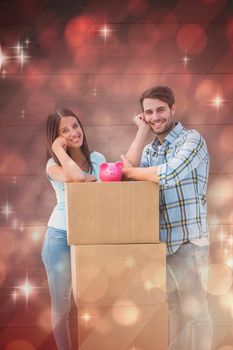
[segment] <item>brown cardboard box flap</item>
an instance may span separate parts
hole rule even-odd
[[[83,244],[112,244],[135,243],[155,243],[159,242],[159,192],[158,185],[154,183],[145,181],[131,181],[127,182],[107,182],[85,183],[66,183],[67,224],[68,230],[68,242],[70,245]]]

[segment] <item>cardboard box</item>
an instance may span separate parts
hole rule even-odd
[[[111,307],[93,307],[91,308],[79,307],[78,312],[78,326],[79,350],[163,350],[167,350],[167,330],[168,318],[167,305],[163,304],[140,306],[133,304],[126,306],[120,306],[116,304]]]
[[[164,243],[158,244],[141,244],[107,245],[91,245],[71,246],[72,277],[73,293],[77,306],[108,306],[116,303],[120,305],[134,304],[141,305],[161,304],[166,302],[166,247]]]
[[[145,181],[130,181],[128,182],[120,182],[72,183],[66,184],[67,223],[68,231],[68,241],[69,245],[94,244],[147,243],[155,243],[159,242],[159,189],[157,184]]]

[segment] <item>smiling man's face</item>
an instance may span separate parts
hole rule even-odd
[[[143,101],[143,107],[145,120],[150,126],[152,130],[158,137],[160,141],[164,141],[163,140],[170,131],[174,128],[175,124],[174,114],[175,112],[175,105],[174,105],[170,108],[168,104],[162,100],[149,98],[145,98]]]

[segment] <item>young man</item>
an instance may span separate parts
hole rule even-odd
[[[136,180],[147,180],[159,183],[160,189],[160,240],[167,243],[167,281],[170,334],[169,350],[189,350],[192,343],[192,350],[211,350],[212,324],[209,314],[206,293],[202,286],[201,279],[201,274],[206,273],[208,265],[208,231],[206,219],[206,193],[209,165],[208,153],[205,141],[197,131],[184,128],[181,123],[175,121],[175,101],[173,91],[167,86],[156,86],[144,92],[140,99],[143,112],[135,117],[134,120],[138,128],[137,134],[126,155],[121,157],[124,162],[124,178]],[[154,141],[143,149],[145,140],[150,129],[155,135]]]

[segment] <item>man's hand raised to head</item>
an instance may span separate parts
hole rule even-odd
[[[147,133],[151,129],[149,125],[147,124],[145,120],[144,113],[141,113],[137,115],[133,118],[133,122],[138,128],[138,129],[143,131]]]

